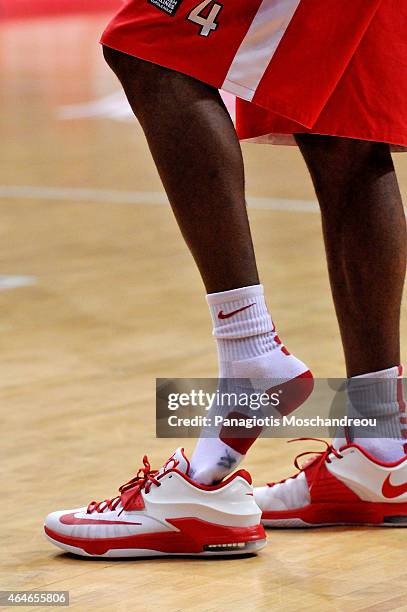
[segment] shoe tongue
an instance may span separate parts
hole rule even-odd
[[[184,449],[180,447],[171,456],[160,470],[159,469],[158,475],[163,474],[175,468],[179,471],[187,475],[189,474],[190,464],[184,452]]]

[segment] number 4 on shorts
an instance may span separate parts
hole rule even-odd
[[[187,18],[189,20],[201,26],[200,35],[207,37],[211,32],[216,30],[218,26],[216,19],[222,8],[222,5],[212,0],[203,0],[199,5],[192,9]],[[202,14],[209,5],[212,5],[210,9],[206,14]]]

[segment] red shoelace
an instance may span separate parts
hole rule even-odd
[[[146,493],[148,493],[152,485],[161,486],[161,484],[157,479],[158,470],[152,470],[147,456],[145,455],[143,458],[144,467],[140,468],[135,477],[119,487],[119,495],[111,499],[107,499],[100,502],[92,501],[87,508],[87,513],[90,514],[94,512],[102,513],[107,510],[114,511],[122,500],[122,494],[131,490],[134,489],[133,494],[128,497],[120,513],[132,504],[135,497],[139,495],[141,490],[144,489]]]
[[[339,451],[325,440],[316,438],[310,438],[304,437],[291,440],[288,441],[288,443],[303,441],[314,441],[323,443],[327,447],[322,451],[306,451],[299,454],[295,457],[294,464],[298,471],[295,475],[286,478],[276,482],[267,483],[267,486],[273,486],[277,484],[283,484],[288,480],[297,478],[299,474],[310,468],[314,463],[319,463],[321,468],[325,462],[331,463],[330,454],[334,454],[339,459],[343,458]],[[305,462],[302,466],[298,463],[298,459],[308,455],[314,455],[314,457]]]

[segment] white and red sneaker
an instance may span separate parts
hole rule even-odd
[[[182,449],[178,449],[160,471],[152,471],[146,456],[143,460],[144,466],[132,480],[120,487],[118,497],[100,502],[91,502],[87,507],[50,513],[46,519],[44,528],[47,537],[52,543],[66,551],[84,556],[105,557],[138,557],[172,555],[195,555],[199,556],[232,555],[257,552],[267,543],[264,529],[260,522],[261,512],[254,500],[251,478],[246,471],[240,470],[216,486],[202,486],[188,478],[189,462]]]
[[[299,471],[292,477],[254,490],[255,500],[262,510],[262,524],[269,527],[310,527],[340,525],[362,525],[399,527],[407,525],[407,457],[395,463],[383,463],[372,456],[361,447],[355,444],[348,444],[337,450],[322,439],[327,446],[326,450],[320,452],[301,468],[298,463],[298,458],[303,455],[316,453],[301,453],[295,460],[295,465]]]

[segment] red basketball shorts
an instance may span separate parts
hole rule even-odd
[[[265,141],[288,141],[294,132],[307,132],[386,142],[399,147],[407,147],[407,4],[397,0],[129,0],[109,23],[102,37],[103,44],[128,54],[188,75],[237,96],[237,130],[241,138],[261,138]]]

